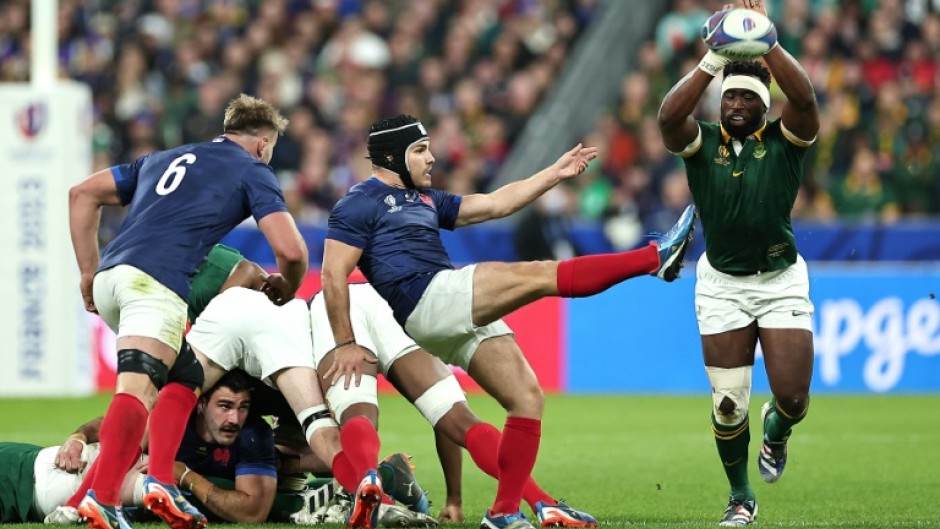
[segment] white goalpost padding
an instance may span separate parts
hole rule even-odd
[[[68,223],[68,189],[91,172],[92,107],[90,89],[81,83],[56,79],[56,22],[58,2],[54,0],[31,1],[31,83],[0,83],[0,170],[0,288],[0,299],[3,303],[0,322],[0,396],[77,395],[94,391],[88,318],[83,309],[79,291],[79,274],[71,246]]]

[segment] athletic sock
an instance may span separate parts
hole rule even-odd
[[[340,427],[340,439],[342,450],[345,454],[359,481],[367,471],[376,469],[378,465],[378,455],[380,447],[380,440],[374,426],[370,420],[362,416],[357,416],[347,421]]]
[[[160,391],[155,405],[150,415],[148,473],[153,479],[166,484],[175,484],[173,467],[179,447],[189,419],[196,402],[197,398],[193,390],[179,383],[169,383]]]
[[[90,467],[88,468],[82,481],[78,488],[65,504],[68,507],[77,508],[91,487],[91,483],[93,483],[98,469],[98,458],[95,458]],[[137,460],[141,457],[142,451],[139,446],[133,459]]]
[[[99,432],[101,448],[95,478],[91,485],[96,494],[97,499],[104,505],[120,505],[120,488],[126,473],[133,464],[146,428],[148,411],[145,405],[135,396],[125,393],[118,393],[114,397],[106,413]]]
[[[464,441],[464,445],[474,462],[480,470],[497,479],[499,469],[497,455],[501,434],[492,424],[480,422],[468,429]],[[522,496],[524,501],[535,511],[535,504],[539,502],[550,504],[556,504],[555,500],[540,487],[530,475],[525,485]]]
[[[742,424],[734,426],[726,426],[717,423],[713,414],[712,419],[712,426],[718,452],[731,488],[731,497],[736,500],[753,500],[755,495],[749,483],[747,463],[748,459],[748,447],[750,439],[749,428],[749,422],[746,418]]]
[[[644,248],[624,252],[576,257],[559,263],[557,271],[557,285],[559,296],[568,298],[589,296],[601,292],[618,283],[630,278],[655,272],[660,265],[658,247],[651,243]]]
[[[774,398],[771,402],[772,406],[764,421],[763,427],[766,440],[777,443],[784,442],[788,439],[791,433],[792,426],[802,421],[808,410],[808,406],[799,417],[793,418],[786,416],[777,405],[776,401]]]
[[[498,445],[497,461],[499,470],[497,493],[491,512],[507,514],[518,512],[524,487],[529,479],[536,460],[540,441],[541,429],[541,420],[518,417],[508,417]]]
[[[344,451],[340,451],[336,455],[333,460],[331,467],[333,475],[337,482],[345,489],[351,493],[354,493],[361,477],[357,475]]]

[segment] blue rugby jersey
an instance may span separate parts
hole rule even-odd
[[[210,142],[191,144],[146,155],[129,164],[118,165],[111,168],[123,205],[129,205],[129,211],[115,238],[104,250],[98,271],[124,264],[131,265],[145,272],[187,300],[191,279],[211,248],[227,233],[250,215],[259,220],[270,213],[287,211],[283,196],[272,169],[233,141],[220,137]]]
[[[196,432],[195,423],[198,415],[194,412],[191,416],[175,459],[182,462],[194,471],[204,476],[232,480],[241,475],[260,475],[277,477],[276,467],[278,459],[271,427],[259,417],[252,415],[247,419],[236,440],[231,446],[224,447],[216,443],[204,441]]]
[[[358,264],[363,274],[392,308],[397,321],[403,326],[436,272],[454,268],[440,238],[439,229],[453,230],[462,200],[460,196],[434,189],[408,190],[387,185],[376,178],[371,178],[354,186],[335,206],[330,215],[326,237],[362,249],[363,253]]]

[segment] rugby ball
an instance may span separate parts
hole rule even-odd
[[[712,51],[733,60],[745,60],[757,58],[767,53],[777,43],[777,31],[772,21],[761,13],[749,9],[738,8],[716,12],[708,18],[702,28],[702,38]]]

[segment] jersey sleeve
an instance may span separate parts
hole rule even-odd
[[[694,169],[702,167],[707,161],[709,157],[715,155],[710,153],[702,146],[709,145],[714,146],[716,141],[720,141],[720,130],[717,125],[701,121],[697,121],[699,128],[699,134],[696,141],[698,144],[693,153],[681,158],[687,169],[687,180],[691,183],[694,178],[695,173]]]
[[[462,200],[461,196],[452,194],[442,190],[433,189],[429,191],[438,213],[438,221],[440,227],[451,231],[455,229],[456,222]]]
[[[374,225],[372,213],[374,209],[374,205],[365,194],[353,193],[345,196],[335,205],[329,217],[326,238],[331,239],[362,249],[367,245],[371,237]]]
[[[116,185],[122,205],[127,205],[132,199],[136,190],[140,169],[146,159],[149,155],[141,157],[129,164],[121,164],[113,166],[110,169]]]
[[[268,165],[259,162],[251,165],[245,170],[244,185],[250,211],[255,220],[259,221],[265,216],[271,213],[287,211],[284,197],[273,171]]]
[[[238,441],[241,445],[241,456],[236,465],[235,472],[236,477],[243,475],[260,475],[277,477],[276,467],[278,459],[272,429],[265,423],[259,419],[255,423],[246,426],[238,436]]]

